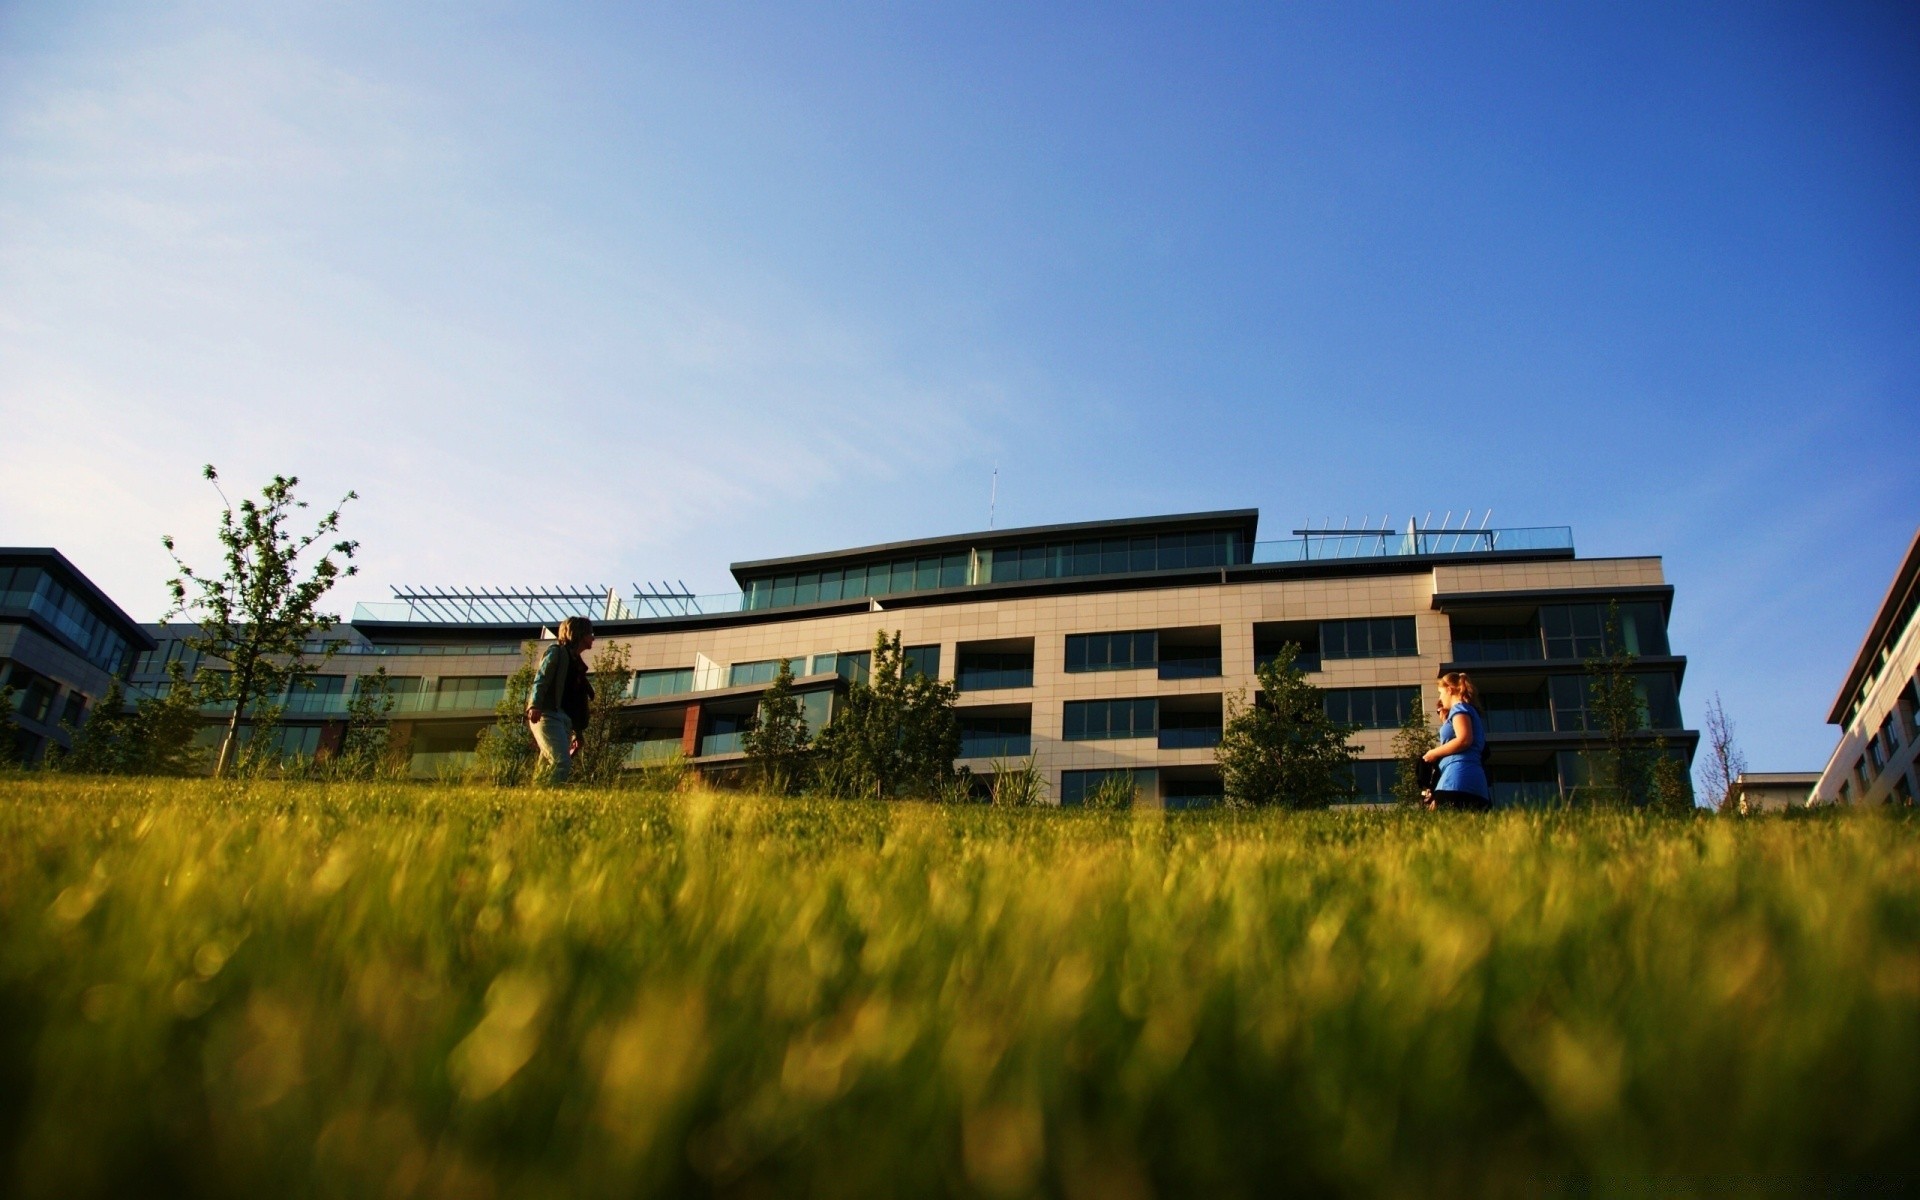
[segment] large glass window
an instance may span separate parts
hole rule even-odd
[[[1158,660],[1158,640],[1156,631],[1135,631],[1115,633],[1068,635],[1066,639],[1065,670],[1072,673],[1145,669],[1155,668]]]
[[[1033,655],[1031,650],[1009,651],[962,649],[958,654],[956,668],[956,686],[961,691],[977,691],[1004,688],[1031,688],[1033,681]]]
[[[1324,706],[1329,719],[1337,723],[1358,725],[1364,729],[1398,728],[1405,720],[1409,712],[1417,711],[1420,703],[1420,688],[1416,686],[1393,686],[1389,687],[1324,689],[1322,693]]]
[[[770,683],[777,678],[782,659],[770,659],[751,662],[731,664],[729,675],[729,686],[741,686]],[[805,657],[801,656],[787,661],[791,663],[790,670],[796,675],[805,674]]]
[[[1452,626],[1452,652],[1454,660],[1463,662],[1539,661],[1543,657],[1542,634],[1537,620],[1509,625],[1468,624],[1456,619]]]
[[[1069,701],[1065,703],[1063,735],[1064,740],[1108,740],[1153,737],[1157,730],[1158,702],[1153,698],[1088,701]]]
[[[1136,799],[1152,797],[1158,786],[1158,775],[1156,769],[1140,769],[1071,770],[1062,772],[1060,799],[1062,806],[1075,807],[1083,805],[1088,795],[1095,792],[1110,779],[1121,778],[1131,783]]]
[[[941,647],[936,645],[906,646],[903,650],[905,670],[908,675],[918,674],[931,679],[938,679],[940,672]]]
[[[1549,682],[1555,730],[1561,732],[1583,732],[1598,731],[1602,728],[1598,717],[1592,710],[1591,680],[1585,675],[1554,676]],[[1633,677],[1639,708],[1637,728],[1662,730],[1679,729],[1682,723],[1673,676],[1665,673],[1640,673]]]
[[[1396,802],[1394,787],[1397,779],[1398,765],[1397,760],[1356,760],[1351,765],[1351,784],[1354,790],[1351,802],[1380,804]]]
[[[1488,731],[1494,733],[1522,733],[1551,732],[1553,728],[1552,712],[1544,686],[1528,692],[1486,692],[1482,693]]]
[[[1221,713],[1217,707],[1210,711],[1202,710],[1180,710],[1162,711],[1159,715],[1158,748],[1165,750],[1215,747],[1219,745],[1223,731]]]
[[[1414,619],[1410,617],[1388,617],[1325,621],[1320,624],[1320,652],[1323,659],[1354,659],[1411,656],[1418,655]]]
[[[684,694],[693,691],[693,667],[680,668],[635,671],[629,694],[636,698]]]
[[[996,758],[1025,757],[1031,753],[1030,719],[1029,715],[970,715],[963,710],[959,715],[961,739],[961,758]]]
[[[317,675],[304,678],[290,688],[285,698],[285,711],[288,715],[345,712],[346,677],[342,675]]]
[[[1666,656],[1669,652],[1662,606],[1658,603],[1637,601],[1619,604],[1619,642],[1609,646],[1607,635],[1609,605],[1600,603],[1543,606],[1539,614],[1548,659],[1584,659],[1602,656],[1616,649],[1638,656]]]
[[[441,710],[458,709],[491,709],[505,697],[507,678],[503,676],[481,677],[441,677],[438,682],[436,707]]]
[[[33,567],[0,567],[0,607],[26,610],[37,614],[78,647],[84,658],[109,673],[119,674],[127,664],[132,650],[129,643],[108,624],[107,620],[93,610],[80,593],[69,588],[44,569]]]

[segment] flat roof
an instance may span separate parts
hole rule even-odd
[[[819,566],[912,553],[988,548],[1068,537],[1118,536],[1150,533],[1230,529],[1242,533],[1249,545],[1257,539],[1258,508],[1116,519],[982,531],[886,543],[817,553],[732,563],[730,569],[739,584],[781,569]]]
[[[39,565],[51,568],[69,587],[78,592],[137,649],[153,650],[158,645],[142,626],[132,618],[54,547],[0,547],[0,565]]]
[[[1877,667],[1879,656],[1901,633],[1905,618],[1912,615],[1920,598],[1920,528],[1912,539],[1830,709],[1827,723],[1844,726],[1847,718],[1847,709],[1865,681]]]

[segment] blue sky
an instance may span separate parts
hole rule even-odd
[[[207,556],[214,498],[195,474],[210,459],[234,482],[297,472],[316,501],[358,488],[346,521],[365,551],[343,601],[380,598],[387,584],[684,581],[720,591],[727,561],[980,528],[995,466],[1002,526],[1257,505],[1269,536],[1308,522],[1492,509],[1494,525],[1570,524],[1582,555],[1661,554],[1678,591],[1673,640],[1692,660],[1682,698],[1691,725],[1719,691],[1756,769],[1818,768],[1833,743],[1824,711],[1919,515],[1912,465],[1920,352],[1920,17],[1907,5],[1014,5],[0,4],[0,543],[56,544],[143,619],[163,607],[164,531]]]

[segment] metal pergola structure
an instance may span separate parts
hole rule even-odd
[[[446,623],[518,625],[553,624],[571,616],[586,616],[596,620],[627,620],[658,616],[691,615],[700,612],[695,595],[683,583],[633,587],[630,604],[614,587],[562,586],[529,588],[392,586],[393,599],[408,606],[408,620]]]

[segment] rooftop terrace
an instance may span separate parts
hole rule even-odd
[[[394,601],[355,605],[354,621],[516,626],[551,625],[572,614],[609,622],[678,619],[1052,579],[1145,576],[1218,569],[1221,573],[1260,566],[1379,559],[1551,553],[1573,555],[1572,529],[1566,526],[1478,529],[1404,527],[1351,530],[1295,530],[1285,539],[1256,540],[1257,509],[1005,530],[733,564],[738,591],[700,595],[681,588],[636,586],[624,596],[612,588],[502,589],[498,588],[394,589]]]

